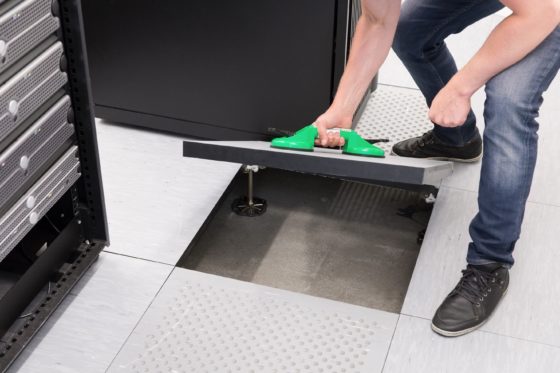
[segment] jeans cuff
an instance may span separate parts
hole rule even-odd
[[[469,265],[482,265],[495,264],[499,264],[506,268],[510,269],[512,268],[512,264],[489,260],[480,259],[474,260],[475,259],[466,260]]]
[[[463,125],[458,127],[454,127],[450,128],[444,127],[434,124],[434,130],[433,132],[436,138],[450,146],[463,146],[470,141],[477,135],[478,131],[475,123],[466,123]]]

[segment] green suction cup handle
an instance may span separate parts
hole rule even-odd
[[[317,128],[313,125],[309,125],[298,131],[292,136],[288,137],[283,137],[272,139],[271,146],[275,148],[310,151],[313,151],[315,139],[318,137],[318,132]]]
[[[343,147],[343,153],[348,154],[364,156],[373,157],[384,157],[385,153],[383,149],[371,144],[362,138],[359,134],[352,130],[341,130],[340,134],[345,140],[345,144]]]
[[[276,138],[272,140],[271,145],[274,148],[309,151],[314,151],[315,141],[318,136],[318,129],[313,125],[309,125],[296,132],[293,136]],[[353,130],[344,130],[340,130],[340,136],[345,139],[345,144],[343,148],[343,153],[371,157],[385,157],[385,152],[380,148],[371,144],[365,140]]]

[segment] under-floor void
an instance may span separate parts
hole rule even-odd
[[[257,217],[238,216],[231,208],[237,198],[247,195],[247,175],[240,171],[203,229],[178,264],[179,267],[253,283],[395,313],[400,312],[418,255],[423,233],[427,226],[431,212],[431,205],[426,203],[426,193],[391,187],[367,184],[265,168],[254,175],[255,195],[267,201],[267,213]]]

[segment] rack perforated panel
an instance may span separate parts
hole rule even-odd
[[[69,95],[61,99],[18,138],[0,157],[0,211],[8,200],[12,198],[22,185],[40,169],[64,143],[68,141],[74,133],[74,125],[68,121],[71,105]]]
[[[67,74],[61,70],[63,51],[63,46],[61,42],[57,42],[39,56],[0,87],[0,141],[1,141],[67,83]]]
[[[49,36],[59,29],[60,25],[59,19],[53,13],[53,0],[25,0],[0,17],[0,73],[30,51]]]
[[[73,145],[65,154],[22,198],[0,219],[0,261],[4,259],[14,247],[48,211],[71,186],[80,177],[79,161],[77,152],[78,148]]]

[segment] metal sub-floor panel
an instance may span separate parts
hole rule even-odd
[[[183,156],[188,157],[261,166],[286,170],[334,177],[338,178],[372,182],[380,181],[416,185],[426,185],[439,187],[443,179],[452,174],[453,164],[449,162],[391,156],[383,158],[363,157],[354,155],[342,154],[340,150],[317,148],[312,152],[272,148],[268,142],[260,141],[201,141],[189,140],[183,142]]]
[[[0,142],[12,131],[67,83],[67,74],[61,70],[61,59],[63,55],[63,46],[61,42],[57,42],[34,60],[28,65],[0,87]]]
[[[0,17],[0,72],[2,72],[20,58],[30,51],[42,41],[52,34],[59,28],[60,24],[59,19],[53,15],[52,10],[53,4],[53,0],[25,0],[1,16]]]
[[[176,268],[111,366],[108,372],[256,372],[260,373],[267,372],[381,372],[397,320],[398,315],[262,286],[221,277]]]
[[[2,154],[0,154],[0,209],[9,199],[13,197],[17,190],[45,164],[50,157],[75,133],[73,124],[68,122],[68,117],[71,107],[70,96],[65,96],[40,118]]]
[[[477,331],[458,338],[444,338],[434,333],[430,328],[431,320],[401,315],[383,373],[493,373],[497,372],[518,373],[550,373],[559,371],[560,363],[560,349],[556,347],[532,342],[517,338],[513,338],[497,333],[489,333]]]
[[[428,109],[424,98],[420,91],[413,89],[379,85],[376,91],[371,94],[369,101],[363,114],[355,130],[365,138],[378,139],[389,139],[390,142],[376,144],[389,154],[394,144],[400,141],[413,137],[420,136],[427,131],[434,127],[428,117]]]

